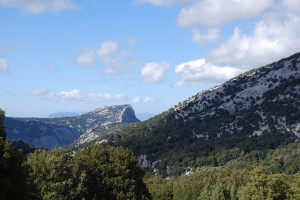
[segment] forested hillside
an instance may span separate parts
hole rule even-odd
[[[289,57],[260,68],[254,69],[239,76],[223,84],[198,94],[157,116],[132,128],[102,138],[110,145],[123,146],[132,150],[144,167],[155,171],[161,170],[170,174],[181,174],[189,167],[199,167],[204,165],[221,166],[233,159],[239,158],[240,156],[257,150],[263,152],[297,141],[300,135],[300,52]],[[227,152],[229,155],[218,161],[216,156]]]

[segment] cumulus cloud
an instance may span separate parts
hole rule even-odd
[[[84,67],[88,68],[93,66],[93,65],[97,63],[100,65],[104,66],[103,73],[106,74],[119,74],[125,70],[129,67],[135,67],[139,64],[139,60],[133,57],[130,49],[122,49],[118,47],[118,45],[117,41],[109,40],[102,43],[101,44],[99,48],[85,48],[81,54],[75,58],[75,64],[80,67]]]
[[[117,100],[127,100],[128,98],[126,95],[122,94],[118,94],[114,96],[114,99]]]
[[[180,6],[184,5],[188,5],[192,3],[198,1],[196,0],[135,0],[136,3],[143,4],[147,3],[150,4],[157,6],[167,7],[171,6],[182,5]]]
[[[96,58],[95,55],[94,50],[87,50],[84,52],[75,59],[75,64],[81,67],[90,67],[96,62]]]
[[[135,103],[137,103],[141,101],[141,98],[138,96],[134,98],[133,101]]]
[[[220,38],[219,34],[219,30],[217,29],[209,29],[207,33],[202,35],[198,29],[194,29],[193,32],[193,36],[192,41],[197,43],[198,45],[203,46],[207,43],[211,43],[216,41]]]
[[[116,51],[117,49],[117,43],[116,41],[112,41],[110,40],[102,43],[100,48],[97,51],[97,55],[98,57],[102,57],[106,55],[110,54]]]
[[[4,72],[8,72],[8,68],[7,61],[5,58],[0,58],[0,73],[1,71]]]
[[[182,79],[178,82],[173,85],[176,87],[184,86],[188,84],[193,86],[206,84],[209,83],[220,83],[230,79],[242,72],[242,70],[233,68],[231,67],[219,67],[205,61],[207,60],[203,59],[200,59],[188,62],[187,62],[176,66],[175,70],[175,74]]]
[[[287,10],[298,13],[299,15],[300,13],[300,1],[298,0],[283,0],[283,5]]]
[[[48,12],[57,12],[63,10],[74,9],[78,8],[72,1],[72,0],[26,0],[0,0],[0,6],[5,7],[18,7],[22,8],[23,12],[28,13],[34,14],[38,14]]]
[[[149,63],[142,67],[140,77],[141,81],[145,83],[151,83],[149,84],[156,83],[162,83],[165,77],[164,73],[165,71],[166,70],[170,68],[170,64],[166,62],[162,62],[164,63]]]
[[[77,89],[73,89],[75,90],[56,92],[58,93],[47,91],[49,90],[36,90],[33,92],[33,96],[46,99],[58,101],[65,101],[72,100],[84,102],[93,101],[101,101],[120,100],[125,100],[127,99],[126,95],[122,94],[113,95],[108,93],[96,94],[98,93],[84,93]]]
[[[145,97],[147,98],[144,98],[143,103],[153,103],[154,101],[155,100],[149,97]]]
[[[251,68],[256,67],[273,62],[274,61],[292,54],[299,51],[300,41],[299,35],[300,31],[300,17],[290,13],[284,13],[276,12],[266,15],[264,19],[256,23],[253,34],[249,35],[245,34],[237,27],[234,31],[233,35],[230,39],[219,46],[212,49],[206,56],[207,60],[217,65],[222,65],[236,67]]]
[[[41,89],[43,90],[36,90],[33,92],[33,96],[40,97],[44,96],[49,94],[49,91],[45,89]]]
[[[193,35],[191,40],[202,46],[208,43],[214,43],[220,39],[220,33],[226,24],[234,22],[242,22],[249,19],[253,19],[254,24],[252,30],[248,30],[244,31],[238,27],[234,28],[232,36],[218,44],[205,55],[205,59],[201,59],[181,64],[175,67],[175,74],[182,79],[173,86],[195,85],[199,85],[212,82],[223,82],[246,70],[267,64],[288,56],[299,51],[300,41],[300,0],[282,0],[278,1],[272,0],[262,0],[258,1],[248,0],[192,0],[188,1],[178,0],[136,0],[136,2],[152,4],[152,5],[165,7],[172,6],[177,6],[181,9],[176,22],[181,26],[191,28]],[[145,77],[150,77],[146,82],[151,83],[155,68],[143,67]],[[204,33],[202,30],[208,30]]]
[[[273,0],[262,0],[258,1],[248,0],[239,1],[235,0],[202,0],[195,3],[188,7],[183,7],[178,17],[177,21],[179,25],[186,27],[192,27],[197,25],[212,26],[220,26],[226,23],[239,20],[255,17],[259,15],[273,4]]]
[[[138,96],[134,98],[133,101],[135,103],[152,103],[156,101],[152,98],[148,97],[142,98],[139,96]]]

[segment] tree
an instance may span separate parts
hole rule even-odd
[[[138,199],[151,199],[150,193],[149,193],[145,184],[142,179],[144,175],[142,168],[137,165],[137,161],[132,152],[122,147],[110,147],[112,146],[105,147],[97,144],[97,145],[89,147],[79,152],[75,156],[75,165],[74,165],[77,184],[78,197],[86,199]]]
[[[5,128],[4,124],[5,112],[4,111],[0,109],[0,138],[3,138],[5,141],[6,137]]]
[[[31,183],[28,174],[28,167],[24,163],[24,158],[21,153],[12,147],[10,142],[6,141],[6,135],[4,125],[4,111],[0,110],[0,199],[36,199],[34,185]]]
[[[292,192],[287,184],[284,180],[284,175],[268,175],[266,172],[264,167],[258,167],[254,169],[253,169],[250,174],[250,181],[247,185],[243,187],[238,191],[238,195],[239,199],[252,200],[258,200],[262,199],[273,200],[277,200],[292,199],[293,197]]]
[[[43,152],[30,154],[27,160],[27,164],[31,167],[31,171],[30,175],[34,181],[38,188],[38,194],[40,198],[45,199],[68,200],[73,198],[75,191],[74,192],[73,173],[73,165],[72,156],[67,153],[67,151],[61,148],[53,150],[49,153],[44,150]]]
[[[34,181],[38,186],[40,199],[71,200],[87,200],[106,199],[110,200],[119,199],[152,199],[143,180],[144,173],[142,169],[137,165],[137,161],[132,152],[122,147],[105,147],[101,145],[95,145],[80,151],[72,157],[66,150],[61,148],[55,149],[49,152],[35,153],[29,155],[27,162],[32,169],[30,174]]]
[[[167,180],[162,177],[163,176],[157,175],[146,180],[146,183],[151,194],[153,199],[158,200],[172,200],[174,195],[173,194],[173,185],[172,180]]]

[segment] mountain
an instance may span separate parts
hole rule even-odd
[[[48,116],[48,118],[55,118],[68,117],[72,117],[80,115],[79,113],[67,112],[60,112],[56,113],[53,113]]]
[[[175,168],[181,172],[188,167],[195,167],[204,165],[219,166],[236,156],[235,152],[246,153],[255,150],[274,149],[279,146],[299,141],[300,135],[300,52],[289,57],[265,66],[251,70],[211,89],[201,92],[157,116],[149,120],[115,134],[105,136],[99,139],[104,140],[110,145],[124,146],[132,150],[144,167],[157,168],[161,170],[170,171]],[[221,160],[208,156],[219,153],[224,154]]]
[[[74,117],[52,118],[13,118],[7,117],[4,122],[6,127],[7,139],[13,141],[23,140],[25,142],[33,146],[41,146],[50,149],[52,148],[72,144],[76,139],[78,144],[94,140],[101,135],[110,133],[116,130],[120,130],[122,124],[126,126],[125,124],[139,122],[135,115],[133,108],[129,105],[118,105],[114,106],[105,106],[84,114]]]

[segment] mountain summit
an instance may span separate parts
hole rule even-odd
[[[54,118],[11,118],[9,117],[5,119],[5,123],[8,140],[14,141],[21,140],[33,146],[42,146],[50,149],[56,147],[67,145],[79,139],[79,143],[90,141],[98,137],[104,133],[108,133],[120,124],[125,124],[139,122],[131,105],[125,105],[105,106],[81,115],[72,117]],[[110,129],[106,130],[109,125]]]

